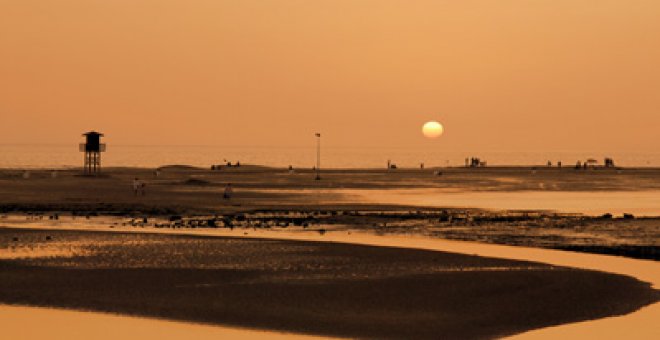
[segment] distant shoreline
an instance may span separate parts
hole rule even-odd
[[[430,166],[423,168],[412,166],[404,166],[389,170],[385,167],[322,167],[321,172],[354,172],[359,171],[378,172],[382,171],[389,172],[405,171],[428,172],[435,170],[456,170],[461,169],[477,171],[498,170],[540,170],[538,171],[551,170],[597,171],[638,170],[660,170],[660,166],[625,166],[605,167],[601,165],[591,166],[587,169],[575,169],[573,165],[567,164],[560,167],[540,164],[538,165],[490,165],[482,167],[469,167],[457,165],[451,166]],[[176,165],[146,166],[121,166],[111,165],[102,167],[102,171],[129,170],[152,170],[175,167],[184,167],[193,170],[209,170],[213,164],[209,164],[207,167],[182,164],[174,164]],[[50,167],[46,166],[0,167],[0,171],[77,171],[82,172],[82,166],[70,166]],[[220,163],[221,169],[217,171],[230,170],[240,168],[252,170],[264,170],[287,171],[290,170],[284,166],[273,166],[253,164],[242,164],[238,167],[234,166],[228,167],[224,164]],[[294,171],[314,173],[313,167],[294,167]]]
[[[465,160],[475,157],[491,166],[545,166],[549,160],[554,165],[561,161],[564,167],[572,167],[578,161],[593,159],[604,165],[604,158],[612,158],[617,166],[637,168],[652,167],[660,167],[660,153],[655,150],[640,151],[592,150],[507,151],[469,150],[457,150],[434,147],[429,144],[418,146],[396,147],[334,147],[326,144],[321,147],[321,167],[331,169],[385,169],[388,161],[400,168],[419,168],[422,162],[428,168],[452,166],[461,167],[465,165]],[[188,164],[206,168],[214,164],[219,165],[228,163],[259,164],[280,168],[286,168],[290,165],[300,169],[313,167],[316,163],[316,152],[314,140],[310,139],[309,144],[286,147],[262,146],[225,146],[219,145],[193,146],[118,145],[114,140],[108,140],[107,151],[101,155],[103,166],[155,168],[167,164]],[[84,161],[76,143],[56,146],[42,145],[0,145],[0,153],[4,154],[0,161],[0,168],[79,168]]]

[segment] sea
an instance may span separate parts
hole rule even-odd
[[[386,168],[388,161],[400,168],[419,168],[421,163],[428,167],[464,166],[466,158],[477,157],[489,166],[544,166],[549,161],[556,165],[559,160],[563,166],[571,166],[577,162],[592,159],[602,165],[605,157],[613,158],[617,166],[630,167],[660,167],[660,152],[615,152],[609,153],[584,151],[580,152],[557,152],[473,151],[451,151],[417,148],[335,147],[325,147],[320,150],[321,168],[350,169],[373,168]],[[313,147],[280,147],[194,146],[108,145],[106,151],[102,155],[102,166],[107,167],[136,167],[153,168],[165,165],[187,165],[207,167],[228,162],[279,167],[311,168],[317,164],[317,149]],[[76,168],[82,166],[83,156],[77,145],[0,145],[0,168],[11,169],[57,169]]]

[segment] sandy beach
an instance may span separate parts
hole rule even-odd
[[[652,206],[657,203],[657,195],[660,191],[660,169],[652,168],[597,168],[586,170],[520,167],[478,168],[445,168],[381,170],[374,169],[324,170],[322,181],[315,181],[312,170],[293,170],[246,165],[214,171],[187,166],[166,166],[158,168],[107,168],[99,177],[83,177],[78,170],[37,170],[0,169],[0,207],[1,211],[52,210],[125,213],[138,212],[149,214],[186,213],[214,213],[292,207],[324,208],[350,206],[387,205],[468,208],[483,208],[503,210],[557,210],[566,212],[566,204],[560,204],[567,194],[576,196],[575,200],[582,200],[570,212],[600,214],[607,212],[621,214],[623,209],[639,210],[644,215],[660,215]],[[132,182],[136,177],[146,184],[146,196],[132,196]],[[221,193],[228,182],[237,190],[234,199],[230,201],[223,200]],[[538,205],[517,206],[527,196],[528,200],[541,201]],[[515,200],[508,200],[506,195],[496,196],[504,193],[514,196]],[[501,201],[497,206],[492,204],[493,199]],[[390,195],[379,199],[372,196]],[[631,201],[624,205],[619,204],[626,200]],[[601,195],[605,200],[596,200]]]
[[[571,265],[579,267],[590,268],[601,270],[606,270],[612,272],[617,272],[635,276],[642,280],[654,282],[657,285],[660,280],[658,266],[651,262],[646,265],[642,264],[642,265],[631,266],[634,262],[640,260],[627,260],[623,258],[609,263],[602,263],[598,266],[598,259],[599,255],[576,254],[579,256],[573,256],[568,253],[554,251],[540,250],[533,250],[517,247],[509,247],[507,248],[502,246],[474,244],[459,242],[450,243],[453,241],[432,240],[407,237],[396,237],[370,236],[366,234],[347,235],[342,233],[331,233],[324,235],[319,235],[316,233],[305,232],[301,233],[279,232],[269,231],[264,230],[255,232],[249,232],[253,235],[244,235],[244,232],[237,230],[233,231],[227,230],[208,231],[206,232],[201,230],[193,231],[187,231],[183,230],[177,231],[167,231],[151,229],[144,230],[126,229],[119,233],[120,237],[124,238],[126,237],[125,233],[128,232],[134,235],[139,239],[144,232],[155,233],[158,234],[153,236],[167,236],[162,233],[170,234],[171,233],[176,233],[181,237],[185,235],[193,235],[198,234],[192,238],[198,238],[200,234],[212,236],[220,236],[224,235],[229,236],[235,241],[237,237],[244,238],[249,242],[255,242],[254,236],[255,237],[270,239],[278,238],[283,239],[289,238],[294,239],[311,241],[332,242],[347,242],[367,244],[383,246],[414,247],[431,250],[434,249],[443,249],[449,251],[460,253],[471,253],[489,255],[507,258],[529,258],[554,263],[566,265]],[[654,310],[658,308],[654,306],[651,310],[644,309],[631,315],[631,320],[626,316],[620,322],[615,318],[613,323],[611,319],[603,319],[611,321],[604,321],[604,327],[595,327],[601,331],[605,328],[606,329],[612,325],[626,326],[630,327],[629,332],[634,330],[636,334],[644,335],[653,334],[653,329],[646,327],[632,327],[630,322],[639,319],[644,320],[649,318],[649,313],[653,318]],[[518,270],[510,271],[514,267],[504,268],[500,267],[494,268],[481,267],[477,266],[477,268],[464,267],[460,269],[459,280],[461,275],[474,271],[488,273],[499,272],[503,270],[509,274],[507,275],[517,277],[514,281],[523,278],[530,273],[522,273]],[[40,237],[36,235],[44,236],[44,232],[49,235],[57,235],[55,233],[65,233],[67,232],[51,227],[44,227],[47,229],[42,231],[30,230],[25,230],[30,237]],[[97,248],[103,248],[103,242],[97,242],[101,239],[110,240],[112,237],[107,238],[102,236],[107,234],[107,232],[96,232],[91,234],[88,236],[95,238],[94,247]],[[563,334],[578,334],[575,329],[576,326],[569,325],[567,331],[566,327],[559,327],[559,332],[555,329],[551,328],[549,330],[554,331],[554,334]],[[539,287],[534,288],[534,294],[542,294],[543,287],[547,287],[552,289],[555,291],[559,289],[558,282],[555,282],[548,287],[548,286],[544,284]],[[524,269],[526,271],[531,271],[538,275],[538,267],[537,267],[526,262]],[[538,309],[541,306],[548,307],[544,300],[538,300],[541,296],[537,296],[532,305],[536,305]],[[57,259],[41,258],[37,257],[28,261],[33,261],[60,262]],[[550,267],[555,275],[563,275],[568,274],[563,270],[556,271],[562,267]],[[577,331],[587,329],[594,329],[592,322],[587,322],[586,326],[578,326]],[[536,333],[524,334],[526,339],[526,336],[545,336],[547,333],[542,330],[538,334]],[[574,307],[577,300],[569,298],[561,303],[567,303]],[[3,230],[3,234],[7,232],[16,234],[16,232],[20,232],[21,230],[9,229],[7,230]],[[72,232],[80,237],[80,227],[76,228],[64,228],[69,229],[77,230]],[[136,243],[133,242],[125,248],[131,247],[131,251],[135,251]],[[309,281],[315,281],[319,278],[310,277],[305,276],[304,280]],[[488,301],[493,302],[495,306],[503,306],[502,302],[493,301],[488,298]],[[493,335],[486,335],[482,334],[475,337],[479,338],[488,337],[493,337]],[[461,334],[455,337],[465,338],[466,334],[462,329]],[[599,284],[608,281],[602,281],[602,279],[597,279],[593,284]],[[609,298],[613,296],[607,293],[606,294],[610,303],[615,303],[615,301]],[[590,284],[582,287],[591,291],[593,287]],[[431,283],[427,279],[417,283],[424,285],[427,283]],[[149,245],[152,247],[154,242],[145,242],[142,247]],[[499,297],[508,299],[512,296],[508,294],[505,294]],[[654,297],[653,299],[657,300],[657,293],[652,293],[655,291],[649,291]],[[563,281],[572,286],[569,290],[574,290],[576,287],[572,287],[576,282],[572,284],[569,282]],[[456,273],[455,271],[456,267],[455,267],[445,274]],[[626,305],[628,305],[630,296],[627,296],[623,299],[627,300]],[[481,266],[489,261],[478,261]],[[84,261],[88,263],[82,263],[82,266],[92,264],[88,261]],[[608,307],[609,313],[613,312],[612,306]],[[389,334],[387,337],[396,338],[396,335]],[[583,278],[582,278],[579,285],[584,285]],[[140,260],[140,265],[144,265],[144,260]],[[544,313],[548,312],[546,308],[542,308]],[[110,242],[110,245],[116,245],[116,242]],[[417,309],[422,306],[417,305],[413,308]],[[90,309],[94,310],[98,310],[98,306]],[[446,272],[446,268],[439,271],[441,272]],[[439,308],[446,308],[449,306],[445,305]],[[96,227],[90,230],[100,230]],[[425,270],[434,270],[430,268],[425,268]],[[578,291],[573,291],[573,293],[579,293],[579,288]],[[83,309],[90,310],[89,306]],[[441,262],[442,263],[447,264],[446,260]],[[121,243],[126,243],[125,238]],[[517,319],[518,322],[522,321],[523,319]],[[394,248],[391,250],[396,250],[401,248]],[[547,265],[541,265],[541,267],[547,267]],[[360,279],[353,276],[352,279]],[[287,278],[287,281],[291,280],[293,278]],[[523,303],[528,304],[531,302],[529,301]],[[326,268],[326,270],[331,270],[331,266],[330,268]],[[105,310],[107,306],[100,309]],[[537,315],[538,317],[542,319],[541,315]],[[527,323],[530,320],[524,319]],[[248,335],[252,333],[248,332],[245,334]],[[113,259],[112,263],[117,263]],[[575,271],[569,271],[568,273],[572,273]],[[407,276],[404,272],[402,276]],[[504,293],[501,289],[499,293]],[[598,292],[601,290],[596,290],[593,292]],[[581,302],[579,306],[584,306]],[[420,300],[413,299],[413,301],[418,301]],[[626,261],[631,262],[629,265]],[[476,258],[481,259],[488,260],[483,258]],[[414,263],[418,263],[417,259]],[[620,262],[619,266],[616,262]],[[77,268],[81,270],[85,268]],[[477,313],[482,317],[481,313]],[[640,313],[640,317],[636,315]],[[254,322],[253,318],[250,322]],[[258,332],[255,336],[259,336]],[[366,266],[371,268],[371,265]],[[498,280],[501,279],[498,275]],[[420,291],[425,293],[425,290]],[[350,303],[357,303],[353,301]],[[104,265],[107,266],[108,262]],[[226,261],[233,262],[231,260]],[[68,265],[71,265],[70,261]],[[413,267],[411,270],[415,270]],[[394,276],[400,276],[399,274]],[[404,283],[407,285],[410,283]],[[618,292],[620,289],[616,289]],[[585,294],[579,294],[582,296]],[[392,310],[394,313],[396,310]],[[632,325],[635,325],[634,321]],[[72,242],[67,242],[68,244]],[[209,252],[204,252],[205,254]],[[605,287],[600,287],[601,289]],[[575,325],[580,325],[579,323]]]
[[[354,338],[434,338],[441,333],[447,338],[490,338],[520,334],[534,336],[530,331],[620,315],[629,316],[652,313],[657,309],[657,273],[646,276],[609,260],[608,266],[593,266],[590,262],[611,257],[541,249],[548,248],[621,255],[658,266],[658,217],[614,214],[609,216],[547,210],[496,209],[478,205],[478,200],[447,204],[448,192],[505,197],[510,194],[557,194],[653,192],[660,172],[653,169],[617,170],[543,170],[532,174],[530,168],[448,169],[440,177],[428,171],[337,170],[324,174],[323,181],[314,181],[310,173],[249,166],[224,172],[179,166],[160,168],[157,177],[153,169],[108,169],[101,177],[87,178],[70,171],[33,171],[27,179],[14,170],[0,170],[0,226],[0,256],[2,283],[0,303],[61,308],[218,325],[226,331],[259,331]],[[407,190],[419,190],[426,201],[444,193],[443,201],[428,204],[396,198]],[[134,196],[130,184],[135,177],[146,181],[146,195]],[[224,185],[231,181],[236,194],[229,200],[221,198]],[[531,191],[529,182],[539,178],[549,189]],[[474,241],[518,246],[508,248],[447,240]]]
[[[262,228],[303,226],[320,229],[356,229],[388,234],[417,234],[440,238],[581,251],[655,259],[660,259],[660,212],[656,211],[660,188],[660,170],[652,168],[630,169],[595,169],[583,170],[548,168],[532,169],[527,167],[376,170],[327,170],[320,181],[315,181],[313,172],[245,165],[216,171],[185,166],[168,166],[157,169],[109,168],[100,177],[82,177],[78,171],[33,170],[27,179],[17,170],[0,170],[0,214],[32,214],[35,219],[47,219],[56,215],[83,218],[106,215],[124,217],[126,224],[169,227],[204,227],[213,219],[212,227],[234,226]],[[136,177],[146,183],[146,196],[134,196],[131,183]],[[234,194],[231,200],[221,198],[226,183],[232,183]],[[433,175],[441,170],[442,176]]]
[[[540,327],[632,312],[643,305],[657,301],[657,294],[645,284],[623,277],[531,263],[398,248],[379,248],[331,243],[307,243],[271,240],[209,238],[194,236],[172,236],[160,234],[21,230],[2,230],[3,245],[18,237],[29,244],[49,236],[69,246],[70,256],[26,258],[3,262],[1,300],[5,303],[49,306],[122,313],[246,327],[346,337],[431,338],[443,333],[449,338],[486,338],[502,336]],[[478,329],[470,329],[467,325],[476,323],[483,325]],[[164,306],[157,301],[168,301]]]

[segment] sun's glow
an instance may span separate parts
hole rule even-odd
[[[422,128],[422,132],[426,138],[436,138],[442,135],[444,131],[443,127],[439,122],[435,121],[430,121],[426,123],[425,123]]]

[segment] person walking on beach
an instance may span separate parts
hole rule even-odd
[[[136,178],[138,177],[134,178],[132,185],[133,186],[134,196],[138,196],[140,189],[140,182],[138,178]]]
[[[223,197],[226,201],[227,200],[231,199],[233,193],[233,189],[232,188],[231,183],[227,183],[224,190]]]

